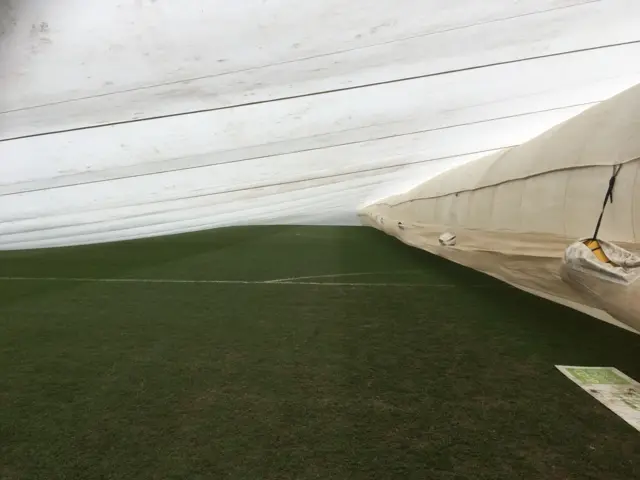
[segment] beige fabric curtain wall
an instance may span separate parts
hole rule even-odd
[[[619,305],[614,318],[597,293],[585,295],[560,276],[565,249],[577,240],[592,237],[615,164],[622,166],[616,180],[612,202],[607,205],[598,238],[612,242],[630,251],[636,251],[640,237],[640,84],[565,122],[524,144],[453,169],[433,178],[405,193],[386,198],[360,211],[362,222],[380,229],[399,238],[405,242],[490,274],[521,288],[581,310],[599,318],[640,330],[640,318],[621,318]],[[448,230],[457,236],[457,245],[445,247],[438,244],[438,237]],[[640,290],[635,297],[640,303]]]

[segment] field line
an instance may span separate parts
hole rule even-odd
[[[356,276],[379,275],[416,274],[422,272],[418,270],[410,270],[406,271],[363,272],[339,273],[318,275],[304,276],[290,277],[271,280],[266,281],[265,283],[279,283],[291,281],[309,280],[325,278],[338,278]]]
[[[432,284],[410,283],[377,283],[355,282],[324,282],[302,281],[280,281],[276,282],[270,281],[221,280],[200,280],[178,279],[156,279],[134,278],[88,278],[66,277],[0,277],[0,281],[45,282],[90,283],[118,283],[159,284],[217,284],[240,285],[307,285],[320,286],[387,287],[399,287],[414,288],[418,287],[429,288],[455,288],[460,286],[451,284]],[[461,286],[462,288],[490,288],[493,286],[474,285],[469,286]]]

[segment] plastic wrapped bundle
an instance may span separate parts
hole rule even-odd
[[[583,295],[586,300],[595,301],[598,307],[636,330],[640,330],[640,262],[640,256],[626,250],[612,243],[602,240],[585,239],[571,245],[566,249],[562,269],[562,277],[566,282]]]

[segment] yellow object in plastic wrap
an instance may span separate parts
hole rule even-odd
[[[604,252],[598,240],[594,239],[588,239],[583,242],[593,253],[599,261],[606,263],[612,263],[611,261]]]

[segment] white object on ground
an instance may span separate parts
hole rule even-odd
[[[599,367],[567,366],[557,365],[556,367],[565,375],[625,421],[640,432],[640,383],[616,369],[611,367]]]
[[[457,242],[457,238],[456,235],[450,232],[444,232],[439,238],[439,243],[444,246],[455,246]]]

